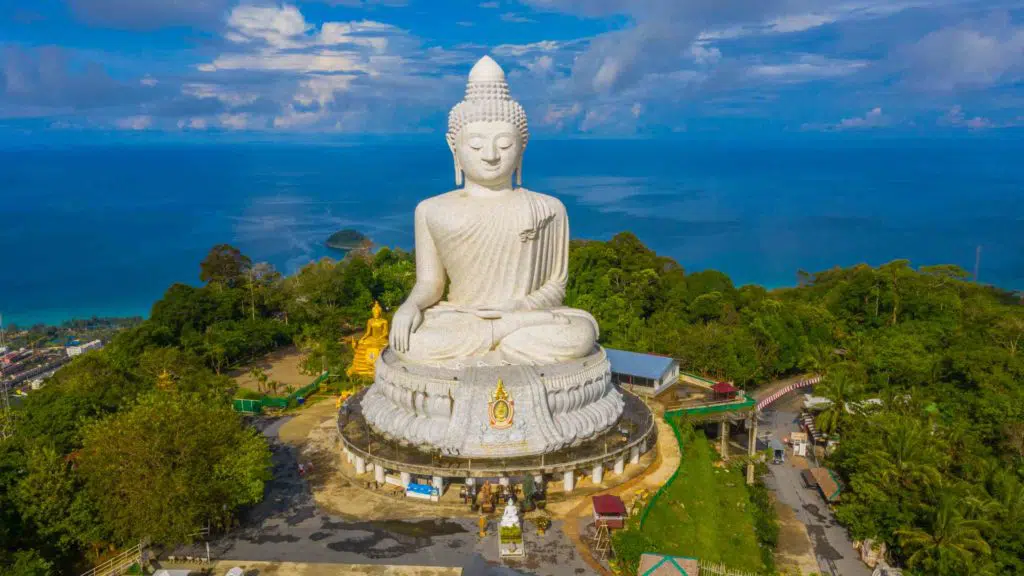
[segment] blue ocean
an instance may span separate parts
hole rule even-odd
[[[980,281],[1016,290],[1024,286],[1024,144],[1009,139],[891,140],[798,138],[770,142],[654,140],[531,140],[523,167],[526,187],[560,197],[567,206],[574,238],[606,239],[623,230],[633,231],[650,247],[677,260],[688,272],[712,268],[728,273],[737,285],[756,283],[772,287],[796,284],[797,270],[815,271],[865,262],[874,265],[904,257],[916,265],[954,263],[972,272],[980,245]],[[144,144],[0,149],[0,310],[6,324],[54,323],[74,317],[147,314],[153,302],[174,282],[198,283],[200,260],[217,243],[235,244],[255,261],[267,261],[289,274],[313,259],[338,255],[323,246],[327,236],[341,228],[356,228],[381,245],[412,248],[412,211],[418,200],[453,188],[452,161],[442,137],[427,141],[305,146],[292,144]]]

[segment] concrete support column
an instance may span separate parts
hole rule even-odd
[[[355,461],[356,474],[362,474],[366,473],[366,462],[364,458],[360,456],[356,456]]]
[[[374,468],[375,480],[377,483],[383,485],[386,481],[385,475],[385,471],[384,467],[377,463]]]
[[[641,452],[639,445],[638,445],[631,448],[630,453],[630,464],[638,464],[640,460],[640,456]]]
[[[411,474],[407,472],[400,472],[401,483],[403,487],[407,488],[411,482]]]
[[[569,471],[563,472],[563,491],[567,493],[571,492],[574,488],[574,480],[575,482],[574,471]]]
[[[602,483],[603,479],[604,468],[603,463],[598,463],[600,464],[595,465],[592,472],[592,480],[595,485],[598,485]]]
[[[615,474],[619,475],[623,474],[624,470],[625,462],[625,455],[620,454],[616,459],[614,463],[614,470]]]
[[[748,455],[750,459],[747,466],[747,476],[746,480],[748,485],[754,484],[754,473],[755,467],[753,459],[756,453],[757,433],[758,419],[755,411],[750,418],[748,422]]]
[[[433,476],[432,481],[433,486],[438,492],[439,497],[444,494],[445,486],[444,478],[440,476]]]
[[[510,484],[510,479],[505,476],[501,476],[499,480],[499,484],[504,487],[508,487]]]
[[[730,423],[726,420],[722,420],[720,423],[720,450],[723,460],[728,460],[728,446]]]

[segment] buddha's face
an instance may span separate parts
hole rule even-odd
[[[500,185],[508,183],[519,162],[522,149],[518,131],[512,123],[504,121],[482,121],[469,123],[460,130],[455,147],[455,153],[467,180],[489,186]]]

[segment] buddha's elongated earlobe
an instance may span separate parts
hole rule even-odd
[[[461,186],[463,183],[463,172],[460,165],[458,158],[454,156],[455,181],[456,186]]]
[[[523,167],[522,169],[523,160],[521,156],[517,164],[516,173],[516,185],[520,187],[522,186],[522,175]]]

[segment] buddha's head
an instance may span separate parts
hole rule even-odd
[[[372,317],[375,319],[380,319],[382,312],[382,308],[376,300],[372,309]]]
[[[487,186],[498,186],[510,182],[513,172],[517,172],[517,183],[521,185],[522,167],[522,155],[528,140],[527,120],[525,112],[519,103],[511,99],[504,72],[496,62],[488,56],[483,56],[471,70],[464,100],[456,105],[449,114],[447,140],[455,161],[456,184],[461,186],[463,174],[467,180]]]

